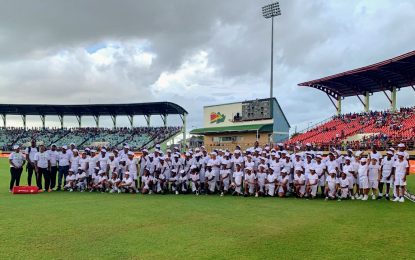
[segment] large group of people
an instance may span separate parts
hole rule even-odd
[[[260,147],[257,143],[244,151],[237,145],[234,151],[224,150],[208,151],[204,146],[181,152],[177,146],[162,152],[158,144],[151,153],[145,148],[138,157],[126,143],[121,150],[102,147],[97,150],[86,148],[80,152],[75,145],[58,147],[54,145],[48,148],[43,145],[37,146],[33,139],[23,154],[17,144],[9,158],[11,175],[10,190],[19,184],[24,167],[27,171],[27,184],[31,185],[34,175],[38,189],[47,192],[64,190],[68,191],[93,192],[159,194],[211,194],[243,196],[295,197],[312,199],[320,197],[330,200],[357,199],[362,200],[387,198],[404,203],[406,177],[409,173],[409,155],[404,144],[398,144],[396,148],[390,147],[384,156],[374,148],[370,152],[347,150],[347,155],[333,148],[326,157],[308,143],[304,147],[296,146],[289,152],[282,143],[273,146],[267,145]]]

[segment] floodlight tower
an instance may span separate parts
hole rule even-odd
[[[270,82],[270,97],[272,100],[273,96],[273,41],[274,21],[274,17],[281,15],[281,11],[278,2],[275,2],[268,5],[262,7],[262,12],[263,16],[267,19],[271,18],[271,25],[272,23],[271,32],[271,63]]]

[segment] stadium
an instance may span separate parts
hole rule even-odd
[[[62,104],[58,98],[56,102],[44,103],[35,102],[20,104],[12,91],[8,103],[0,103],[1,126],[0,133],[0,221],[0,259],[213,259],[358,259],[412,259],[415,253],[415,222],[414,218],[415,186],[415,101],[409,106],[399,106],[400,91],[412,89],[411,95],[415,98],[415,50],[379,62],[300,83],[296,87],[298,92],[312,89],[316,96],[324,92],[333,107],[333,115],[300,131],[292,127],[293,113],[284,107],[285,101],[273,92],[273,69],[271,64],[271,97],[251,95],[248,100],[233,93],[234,98],[202,102],[183,103],[176,99],[151,102],[144,97],[131,97],[132,102],[80,103]],[[389,109],[371,110],[372,96],[383,94]],[[344,113],[345,99],[360,111]],[[264,18],[268,9],[275,11],[275,3],[264,7]],[[57,119],[57,126],[49,127],[47,121]],[[188,121],[199,118],[201,123],[196,126]],[[35,117],[41,124],[32,124]]]

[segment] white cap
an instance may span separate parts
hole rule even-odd
[[[252,171],[252,167],[246,167],[246,170],[248,170]]]
[[[70,143],[71,147],[73,144],[75,147],[75,143]]]
[[[287,170],[285,168],[281,170],[281,173],[287,173]]]
[[[126,174],[130,175],[129,171],[127,171],[123,174],[128,175]]]
[[[78,152],[78,150],[77,149],[73,149],[73,152]]]
[[[334,169],[333,169],[329,171],[329,174],[336,174],[336,170]]]
[[[391,155],[395,155],[394,154],[392,151],[388,151],[387,154]]]
[[[361,157],[360,162],[366,162],[368,160],[366,158],[362,158]]]
[[[134,155],[134,152],[130,151],[126,154],[129,155]]]
[[[130,148],[128,144],[124,145],[124,148],[129,149]]]
[[[98,173],[98,174],[102,174],[106,172],[102,170],[101,169]],[[126,171],[126,173],[127,173],[127,172]]]
[[[362,154],[362,152],[360,151],[358,151],[354,154],[357,156],[361,156]]]
[[[114,153],[110,153],[109,155],[110,157],[114,157]]]
[[[322,159],[322,155],[318,154],[317,156],[316,154],[316,158]]]
[[[104,149],[101,149],[101,152],[106,152],[106,149],[102,148]]]
[[[209,154],[214,155],[216,156],[218,154],[216,152],[212,152]]]
[[[18,149],[19,147],[19,145],[15,145],[14,144],[13,149]]]
[[[404,148],[405,146],[405,144],[401,143],[399,143],[398,146],[400,148]]]
[[[208,167],[212,167],[214,165],[211,163],[207,163],[206,167],[207,166]]]
[[[306,146],[311,146],[311,144],[310,143],[306,143]]]
[[[147,149],[143,149],[142,152],[148,152],[148,150]]]
[[[311,171],[315,171],[315,168],[313,166],[308,169]]]
[[[405,153],[403,152],[398,152],[397,155],[400,156],[405,156]]]
[[[68,146],[64,145],[63,144],[62,149],[66,149],[65,150],[68,148],[66,147]]]
[[[302,167],[298,166],[296,166],[295,169],[295,171],[301,171],[302,172],[303,171]]]
[[[167,149],[166,151],[167,153],[171,153],[172,152],[171,149]]]
[[[195,165],[191,165],[190,169],[192,170],[197,168],[197,166]]]

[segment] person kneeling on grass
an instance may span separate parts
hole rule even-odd
[[[97,185],[95,185],[94,189],[98,191],[104,192],[107,191],[108,187],[108,177],[106,175],[105,171],[101,170],[99,172],[99,180]]]
[[[216,183],[215,178],[215,172],[213,172],[211,163],[208,163],[206,166],[205,179],[205,187],[207,188],[206,193],[207,194],[214,194],[215,192],[215,187]]]
[[[110,193],[121,193],[121,191],[118,187],[121,181],[118,177],[118,175],[115,171],[113,172],[112,173],[111,177],[108,181],[108,188],[110,189]]]
[[[99,167],[95,167],[94,170],[93,174],[92,172],[91,180],[89,186],[89,191],[91,192],[95,189],[94,187],[98,184],[100,177],[99,173],[100,169]]]
[[[180,170],[180,175],[178,180],[179,184],[179,193],[184,194],[186,194],[188,191],[188,178],[186,173],[185,170]]]
[[[196,165],[192,165],[190,168],[191,172],[190,178],[191,184],[192,193],[198,195],[199,195],[200,191],[200,179],[198,167]]]
[[[68,176],[66,178],[66,183],[64,187],[64,190],[67,191],[69,190],[71,193],[75,187],[76,180],[76,176],[74,174],[72,169],[71,168],[68,172]]]
[[[244,197],[256,195],[255,194],[256,190],[256,177],[254,173],[252,173],[252,169],[251,167],[247,167],[246,170],[246,172],[244,176]]]
[[[141,180],[142,182],[142,188],[141,190],[142,194],[152,194],[152,190],[154,181],[153,176],[151,176],[148,168],[146,168],[143,175]]]
[[[226,161],[223,161],[221,165],[220,176],[220,182],[221,192],[221,196],[223,196],[228,192],[230,181],[230,169],[226,166],[228,165]]]
[[[232,176],[233,177],[233,181],[231,186],[234,190],[232,194],[233,196],[237,195],[238,196],[242,194],[242,185],[243,173],[241,170],[241,164],[239,163],[236,164],[236,169]]]
[[[265,185],[266,195],[269,196],[273,197],[275,194],[275,190],[277,179],[277,175],[273,172],[273,168],[268,168],[267,171],[267,176],[265,181]]]
[[[130,176],[130,174],[127,170],[124,174],[124,176],[118,187],[122,191],[120,192],[129,193],[137,193],[137,190],[135,184],[133,180]]]
[[[168,180],[168,185],[169,183],[171,193],[176,193],[174,194],[178,195],[178,180],[177,171],[176,169],[172,169],[171,171],[171,175],[169,179]]]
[[[314,168],[312,167],[310,167],[310,174],[308,175],[307,184],[307,194],[306,196],[313,199],[316,197],[317,193],[318,186],[319,182],[319,178]]]
[[[336,177],[336,171],[337,170],[333,169],[329,171],[329,176],[327,176],[326,181],[326,200],[331,199],[335,199],[336,197],[336,190],[337,192],[336,186],[337,182]]]
[[[305,177],[303,173],[302,175],[302,169],[300,168],[295,171],[294,180],[294,188],[296,195],[296,197],[300,198],[304,197],[306,190],[306,186]]]
[[[282,172],[281,173],[278,179],[278,196],[281,198],[285,197],[287,193],[289,181],[289,176],[287,175],[287,171],[288,170],[284,169],[280,171]]]
[[[346,173],[343,171],[341,174],[341,178],[338,179],[338,188],[339,199],[338,199],[339,201],[343,199],[348,199],[351,194],[349,190],[350,185],[349,187],[350,182],[348,177]]]
[[[155,173],[154,183],[153,187],[153,191],[157,194],[164,194],[166,187],[166,177],[163,172],[159,171],[161,170],[156,170]]]
[[[267,174],[266,172],[268,168],[265,164],[260,164],[259,167],[259,171],[256,176],[257,182],[257,190],[256,197],[261,196],[265,196],[265,184],[267,176]],[[263,162],[263,159],[262,160]]]
[[[78,172],[76,176],[76,187],[78,191],[83,192],[84,192],[87,186],[87,176],[85,172],[82,168],[83,167],[79,167],[78,170]]]

